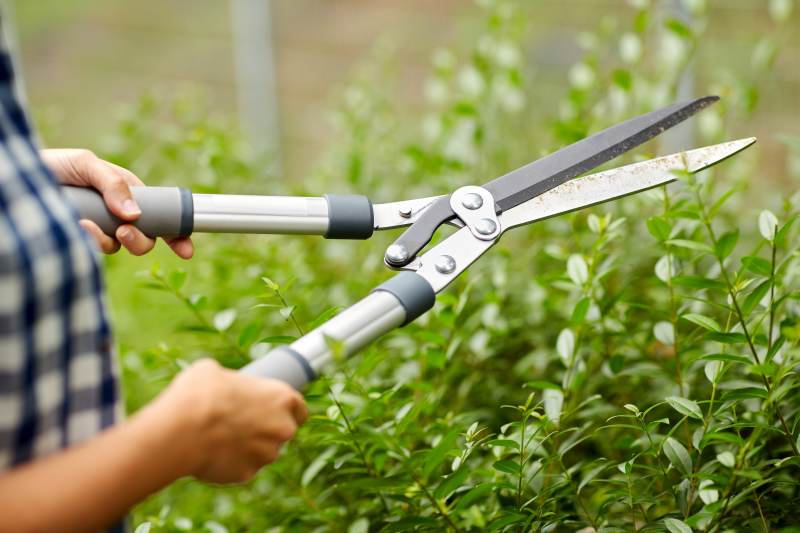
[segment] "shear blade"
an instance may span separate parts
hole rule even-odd
[[[715,96],[709,96],[685,102],[677,103],[662,109],[636,117],[585,138],[556,152],[495,179],[483,186],[491,193],[500,209],[507,210],[546,192],[638,146],[688,118],[719,99]],[[404,260],[400,260],[387,254],[386,263],[397,267],[409,263],[430,240],[438,227],[455,216],[447,196],[436,200],[418,218],[395,242],[393,247],[402,248]]]

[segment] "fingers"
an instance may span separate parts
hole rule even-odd
[[[145,254],[152,250],[155,245],[155,240],[150,238],[145,235],[137,228],[129,223],[118,227],[116,231],[116,238],[131,254],[137,256]]]
[[[130,185],[142,185],[141,181],[131,172],[116,165],[107,162],[99,158],[89,151],[81,151],[78,155],[73,157],[71,161],[74,168],[74,172],[84,183],[93,187],[101,193],[107,206],[115,215],[124,220],[133,221],[141,215],[141,210],[134,199],[130,189]]]
[[[116,252],[120,249],[120,242],[108,236],[92,221],[84,219],[80,221],[80,224],[93,238],[102,252],[108,254],[112,254]]]
[[[183,259],[189,259],[193,256],[194,250],[193,244],[190,238],[185,238],[165,239],[165,241],[177,256]]]

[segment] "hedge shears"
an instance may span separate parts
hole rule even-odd
[[[333,357],[334,345],[349,356],[393,329],[408,324],[433,307],[436,295],[486,252],[507,230],[671,183],[681,171],[695,174],[751,146],[757,139],[747,138],[664,156],[588,175],[584,174],[651,139],[719,100],[712,96],[679,103],[631,119],[590,136],[480,186],[466,185],[446,195],[378,204],[361,195],[326,195],[320,198],[244,195],[192,194],[188,189],[173,187],[132,187],[133,194],[141,209],[141,216],[134,224],[149,237],[188,236],[194,232],[274,234],[309,234],[341,239],[368,239],[374,231],[408,227],[384,252],[385,265],[400,272],[353,305],[290,344],[279,346],[241,369],[247,374],[283,380],[299,390],[315,379]],[[65,193],[81,217],[92,220],[111,236],[122,222],[108,210],[97,190],[64,186]],[[459,229],[424,252],[422,251],[442,224],[455,225]]]

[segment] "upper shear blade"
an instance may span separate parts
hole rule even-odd
[[[639,116],[595,134],[545,157],[489,182],[484,187],[491,192],[500,208],[504,210],[516,206],[604,163],[628,151],[692,116],[697,112],[718,100],[717,96],[709,96],[686,102],[674,104],[663,109]],[[454,216],[448,196],[437,200],[424,211],[416,222],[401,235],[391,247],[396,250],[403,249],[403,254],[387,254],[385,259],[388,264],[396,267],[408,264],[429,241],[438,227]]]

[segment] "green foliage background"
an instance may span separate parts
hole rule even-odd
[[[701,175],[682,177],[680,184],[516,230],[444,293],[429,314],[335,367],[307,393],[313,416],[277,462],[245,487],[214,487],[183,479],[136,508],[134,520],[144,532],[201,529],[213,531],[465,531],[794,530],[798,521],[798,345],[800,326],[797,197],[789,195],[769,212],[751,202],[759,165],[757,147]],[[471,52],[461,58],[447,49],[435,50],[425,90],[430,105],[422,116],[410,116],[393,104],[391,50],[379,46],[343,92],[333,114],[338,134],[313,176],[299,184],[272,181],[268,192],[248,179],[263,172],[266,162],[250,154],[228,125],[210,118],[197,95],[180,98],[167,108],[148,97],[122,122],[118,138],[104,155],[155,182],[189,185],[196,191],[317,195],[327,191],[367,193],[377,201],[440,194],[466,183],[479,183],[601,128],[674,101],[682,73],[695,59],[707,20],[705,2],[692,1],[693,25],[660,16],[644,2],[634,2],[630,23],[600,22],[597,31],[581,37],[584,57],[571,68],[558,101],[539,101],[530,66],[525,63],[526,19],[536,15],[528,2],[481,0],[485,20]],[[379,235],[367,242],[335,242],[311,237],[197,236],[197,259],[177,269],[173,261],[138,274],[116,256],[107,261],[129,408],[134,410],[154,397],[186,363],[210,355],[235,368],[310,329],[387,278],[381,253],[393,236]],[[754,44],[750,71],[734,74],[719,65],[698,75],[696,93],[719,94],[724,100],[697,118],[696,146],[730,140],[730,125],[745,123],[758,106],[759,85],[782,48],[791,1],[764,2],[774,21],[774,31]],[[653,143],[613,165],[661,153],[660,144]]]

